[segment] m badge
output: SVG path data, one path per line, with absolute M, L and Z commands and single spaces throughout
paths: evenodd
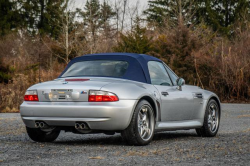
M 81 94 L 87 94 L 87 91 L 81 91 Z

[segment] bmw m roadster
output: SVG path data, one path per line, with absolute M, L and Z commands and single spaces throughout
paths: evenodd
M 122 137 L 130 144 L 137 145 L 145 145 L 150 143 L 153 138 L 155 132 L 160 131 L 195 129 L 199 136 L 208 137 L 212 137 L 217 134 L 219 127 L 221 112 L 220 101 L 217 95 L 212 92 L 202 89 L 196 86 L 186 85 L 184 79 L 179 77 L 162 61 L 154 57 L 142 54 L 120 53 L 107 53 L 103 54 L 95 54 L 78 57 L 72 60 L 58 78 L 52 81 L 39 83 L 30 87 L 26 92 L 24 97 L 24 101 L 20 107 L 20 111 L 22 119 L 26 126 L 27 132 L 30 138 L 35 141 L 42 142 L 50 142 L 56 140 L 61 130 L 80 134 L 97 133 L 113 134 L 117 133 L 121 133 Z

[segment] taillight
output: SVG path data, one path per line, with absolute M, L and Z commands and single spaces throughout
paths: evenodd
M 89 92 L 89 96 L 88 101 L 91 102 L 112 102 L 117 101 L 119 100 L 117 96 L 113 93 L 104 91 L 100 91 L 90 90 Z
M 38 97 L 37 92 L 36 90 L 30 90 L 26 91 L 24 98 L 25 101 L 39 101 Z

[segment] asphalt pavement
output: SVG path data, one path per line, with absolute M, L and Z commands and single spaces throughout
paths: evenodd
M 26 134 L 25 127 L 18 113 L 0 113 L 0 165 L 145 165 L 221 165 L 250 165 L 250 104 L 222 104 L 222 114 L 220 128 L 216 137 L 210 138 L 206 138 L 198 137 L 194 130 L 183 130 L 179 131 L 163 132 L 155 134 L 154 139 L 151 144 L 144 146 L 128 146 L 122 139 L 119 133 L 112 136 L 101 134 L 92 134 L 84 135 L 61 132 L 57 140 L 52 143 L 37 143 L 30 140 Z

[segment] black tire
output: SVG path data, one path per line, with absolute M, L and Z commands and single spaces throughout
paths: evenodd
M 196 134 L 197 132 L 198 136 L 207 137 L 212 137 L 216 136 L 217 133 L 219 129 L 220 119 L 220 109 L 216 101 L 212 99 L 208 102 L 205 112 L 204 121 L 204 122 L 202 127 L 196 129 Z M 209 123 L 210 120 L 209 116 L 211 117 L 210 111 L 212 106 L 214 106 L 215 110 L 214 108 L 216 115 L 217 120 L 218 118 L 218 123 L 216 120 L 216 129 L 212 130 L 211 123 Z
M 137 146 L 145 145 L 149 144 L 152 140 L 154 135 L 155 123 L 155 117 L 154 112 L 150 104 L 150 103 L 145 100 L 141 100 L 137 105 L 134 111 L 131 121 L 129 125 L 125 130 L 121 132 L 122 137 L 126 140 L 128 144 L 133 145 L 139 145 Z M 139 126 L 138 128 L 139 123 L 142 126 L 147 126 L 147 128 L 144 128 L 144 135 L 146 131 L 146 135 L 148 138 L 143 139 L 139 132 Z M 149 117 L 149 119 L 148 119 L 146 124 L 143 123 L 142 118 L 140 120 L 139 117 L 140 115 L 144 115 L 147 114 L 146 118 L 148 115 Z M 145 112 L 141 112 L 142 110 L 143 108 Z M 145 109 L 146 107 L 147 111 Z M 151 128 L 150 129 L 150 130 L 147 129 Z M 145 119 L 144 122 L 146 121 Z
M 27 133 L 30 138 L 31 139 L 36 142 L 54 142 L 52 141 L 56 140 L 60 133 L 60 130 L 57 130 L 55 129 L 49 132 L 42 131 L 41 129 L 33 128 L 26 127 Z

